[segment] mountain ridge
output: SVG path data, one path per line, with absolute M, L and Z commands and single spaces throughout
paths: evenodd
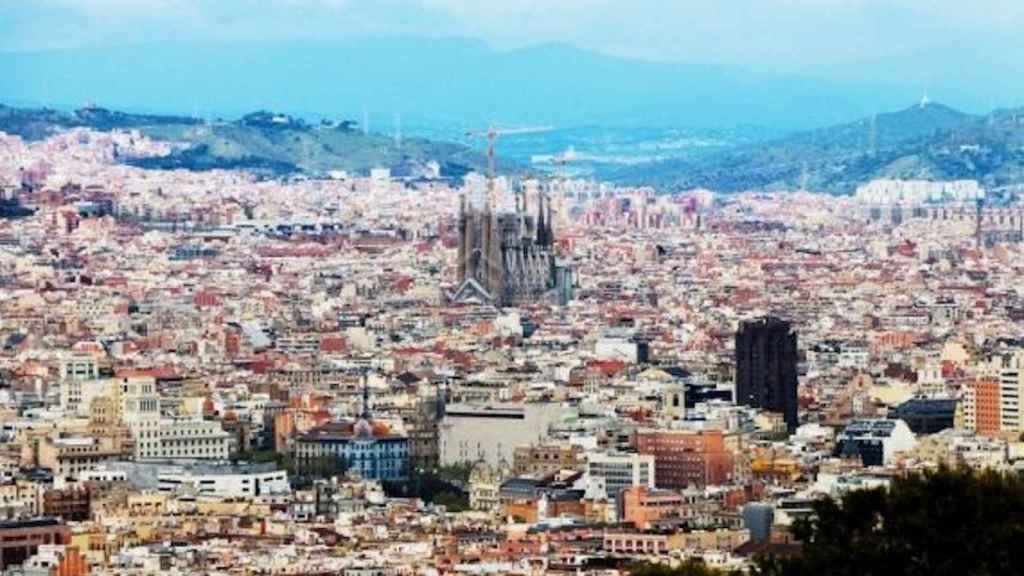
M 396 175 L 416 177 L 425 173 L 427 162 L 438 161 L 442 177 L 458 177 L 471 170 L 481 170 L 487 163 L 482 154 L 462 145 L 419 138 L 406 138 L 399 142 L 388 136 L 363 132 L 353 120 L 309 122 L 303 119 L 267 111 L 249 113 L 236 120 L 208 122 L 198 118 L 183 116 L 126 113 L 93 106 L 78 109 L 70 113 L 52 109 L 21 109 L 0 104 L 0 131 L 18 135 L 30 140 L 38 140 L 63 129 L 86 128 L 102 131 L 132 128 L 153 139 L 181 143 L 186 145 L 166 156 L 121 159 L 124 163 L 150 169 L 245 169 L 273 176 L 301 173 L 312 175 L 323 175 L 335 170 L 365 174 L 374 167 L 389 167 Z
M 678 158 L 620 170 L 609 176 L 612 181 L 653 186 L 665 191 L 705 188 L 722 191 L 805 189 L 846 195 L 867 181 L 880 178 L 939 180 L 974 179 L 990 189 L 1024 184 L 1024 110 L 999 110 L 985 117 L 964 113 L 943 104 L 925 101 L 897 111 L 824 128 L 796 133 L 776 139 L 733 148 L 698 158 Z
M 687 153 L 675 158 L 608 168 L 597 177 L 625 185 L 650 185 L 665 193 L 703 187 L 725 193 L 752 190 L 785 190 L 802 189 L 848 195 L 859 185 L 878 178 L 941 180 L 974 179 L 990 190 L 1024 185 L 1024 109 L 1002 109 L 985 116 L 973 115 L 936 102 L 923 101 L 909 107 L 840 124 L 757 141 L 728 145 L 716 150 Z M 298 174 L 321 176 L 336 170 L 364 174 L 374 167 L 390 167 L 396 176 L 424 176 L 428 161 L 437 160 L 443 177 L 457 178 L 472 170 L 482 171 L 487 163 L 482 153 L 460 144 L 416 138 L 397 140 L 380 134 L 364 134 L 353 120 L 308 122 L 300 118 L 266 111 L 249 113 L 236 120 L 209 122 L 194 117 L 123 113 L 90 106 L 70 113 L 49 109 L 20 109 L 0 105 L 0 130 L 36 140 L 63 128 L 86 127 L 100 130 L 135 129 L 154 139 L 186 144 L 167 156 L 122 159 L 126 163 L 145 168 L 205 170 L 214 169 L 244 169 L 271 176 Z M 502 171 L 522 172 L 522 167 L 503 157 Z

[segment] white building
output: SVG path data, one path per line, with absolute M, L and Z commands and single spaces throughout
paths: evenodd
M 59 385 L 60 393 L 60 405 L 66 415 L 87 415 L 92 401 L 97 397 L 109 394 L 110 388 L 110 381 L 106 379 L 86 380 L 73 378 L 60 381 Z
M 1000 423 L 1002 431 L 1016 432 L 1024 430 L 1021 412 L 1022 405 L 1021 398 L 1024 391 L 1024 350 L 1018 350 L 1001 358 L 1002 365 L 999 374 L 1000 412 Z
M 630 330 L 614 328 L 605 330 L 596 341 L 594 345 L 594 353 L 597 359 L 604 360 L 613 360 L 631 363 L 636 363 L 644 359 L 646 355 L 645 344 L 637 341 L 634 337 L 634 333 Z
M 60 376 L 62 381 L 71 379 L 80 380 L 87 380 L 99 378 L 99 368 L 97 360 L 95 356 L 91 354 L 79 353 L 74 353 L 64 358 L 61 364 L 61 372 Z
M 985 190 L 974 180 L 940 181 L 875 179 L 858 187 L 855 194 L 857 200 L 864 203 L 881 204 L 921 204 L 929 202 L 958 201 L 969 201 L 985 198 Z
M 621 491 L 631 487 L 645 486 L 651 489 L 655 488 L 655 457 L 649 454 L 615 453 L 588 453 L 587 458 L 587 465 L 586 476 L 588 494 L 596 495 L 603 491 L 603 495 L 611 499 L 616 498 Z
M 862 419 L 851 422 L 842 433 L 837 436 L 837 449 L 840 455 L 860 458 L 865 466 L 883 466 L 891 464 L 896 454 L 912 450 L 917 444 L 915 435 L 903 420 L 893 419 Z
M 191 419 L 160 419 L 157 426 L 140 429 L 136 436 L 135 458 L 144 460 L 191 459 L 223 460 L 228 458 L 232 448 L 231 444 L 232 436 L 223 430 L 219 422 Z
M 182 467 L 161 472 L 158 476 L 158 489 L 162 492 L 224 498 L 253 498 L 261 496 L 290 494 L 290 487 L 286 470 L 261 470 L 255 467 L 235 466 L 201 466 L 199 467 Z
M 546 439 L 551 425 L 560 422 L 565 411 L 561 404 L 547 403 L 530 403 L 518 405 L 451 405 L 447 407 L 440 428 L 439 442 L 440 462 L 444 465 L 467 462 L 482 461 L 493 466 L 513 462 L 514 446 L 539 443 Z

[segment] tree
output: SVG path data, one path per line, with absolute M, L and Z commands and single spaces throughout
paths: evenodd
M 813 516 L 794 525 L 794 534 L 802 544 L 802 553 L 792 558 L 760 558 L 755 573 L 765 576 L 902 576 L 991 576 L 1021 573 L 1024 568 L 1024 481 L 1021 477 L 990 471 L 978 473 L 966 468 L 944 469 L 913 474 L 893 480 L 891 487 L 847 492 L 839 501 L 827 497 L 815 503 Z
M 437 467 L 435 470 L 436 475 L 443 480 L 464 486 L 469 483 L 469 477 L 476 462 L 465 461 Z
M 421 498 L 425 502 L 445 505 L 450 512 L 461 512 L 469 509 L 469 499 L 462 485 L 455 484 L 441 476 L 438 469 L 427 469 L 409 468 L 406 481 L 396 486 L 385 485 L 386 491 L 391 490 L 390 495 Z

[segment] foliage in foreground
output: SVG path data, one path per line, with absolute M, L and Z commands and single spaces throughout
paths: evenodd
M 795 523 L 794 534 L 803 544 L 801 555 L 785 558 L 762 557 L 757 560 L 753 573 L 758 576 L 998 576 L 1024 574 L 1024 478 L 990 471 L 978 473 L 966 468 L 937 470 L 895 479 L 889 489 L 862 490 L 849 492 L 839 499 L 824 498 L 815 504 L 813 518 Z M 639 564 L 630 570 L 631 576 L 728 576 L 725 572 L 692 560 L 676 568 L 654 564 Z
M 802 554 L 791 558 L 761 558 L 755 573 L 765 576 L 996 576 L 1024 573 L 1024 481 L 1021 477 L 988 471 L 980 474 L 962 467 L 954 470 L 946 469 L 911 475 L 894 480 L 890 488 L 848 492 L 840 500 L 824 499 L 815 503 L 815 516 L 794 526 L 794 534 L 803 544 Z

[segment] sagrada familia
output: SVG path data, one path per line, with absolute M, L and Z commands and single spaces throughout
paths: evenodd
M 459 224 L 459 285 L 453 297 L 455 301 L 465 302 L 473 300 L 497 306 L 511 306 L 527 301 L 535 301 L 557 289 L 572 278 L 563 267 L 558 266 L 553 248 L 554 240 L 550 202 L 543 190 L 536 194 L 536 206 L 532 211 L 527 201 L 528 195 L 522 191 L 517 192 L 514 211 L 498 212 L 491 187 L 486 197 L 473 202 L 466 193 L 462 193 Z

